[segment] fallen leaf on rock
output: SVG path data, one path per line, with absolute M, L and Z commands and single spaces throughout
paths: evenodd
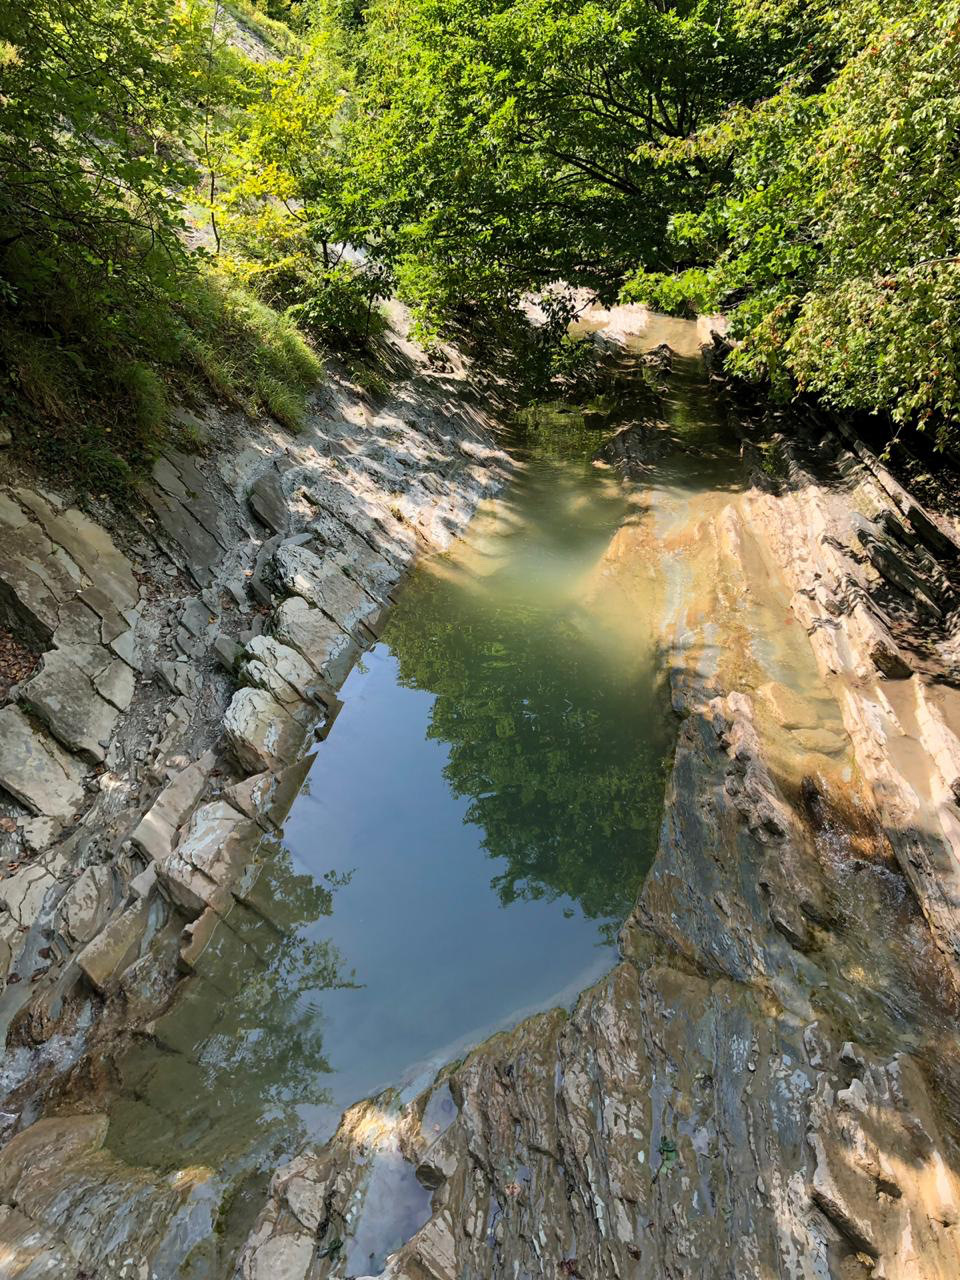
M 13 833 L 17 828 L 16 820 L 8 816 L 4 816 L 0 818 L 0 830 L 10 833 Z

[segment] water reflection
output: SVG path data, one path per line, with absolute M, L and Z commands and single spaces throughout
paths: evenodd
M 300 1128 L 299 1107 L 331 1102 L 322 1021 L 317 1015 L 319 993 L 353 986 L 353 975 L 329 939 L 316 936 L 317 922 L 331 917 L 335 894 L 350 878 L 330 874 L 318 880 L 295 870 L 290 852 L 280 841 L 266 838 L 249 874 L 244 903 L 238 901 L 217 927 L 197 963 L 197 974 L 183 985 L 173 1005 L 153 1024 L 151 1036 L 138 1038 L 117 1063 L 123 1093 L 111 1111 L 110 1146 L 132 1163 L 174 1168 L 185 1161 L 221 1168 L 233 1158 L 245 1159 L 261 1143 L 286 1145 Z
M 662 690 L 653 674 L 648 619 L 636 615 L 625 633 L 620 598 L 608 602 L 592 581 L 598 560 L 628 509 L 621 488 L 588 468 L 592 442 L 569 428 L 566 464 L 546 460 L 536 431 L 527 440 L 527 466 L 508 503 L 494 508 L 487 526 L 454 555 L 412 581 L 384 636 L 397 660 L 400 682 L 436 695 L 427 734 L 450 749 L 443 775 L 456 795 L 468 801 L 463 819 L 481 828 L 483 849 L 502 863 L 491 880 L 501 902 L 567 896 L 588 916 L 614 928 L 630 909 L 654 849 L 664 784 L 663 767 L 670 731 Z M 568 457 L 577 442 L 586 456 L 579 466 Z
M 634 496 L 590 461 L 599 437 L 572 418 L 517 439 L 522 472 L 510 492 L 480 515 L 467 542 L 414 574 L 384 636 L 347 679 L 342 710 L 286 825 L 283 842 L 264 841 L 255 870 L 169 1011 L 119 1058 L 108 1143 L 130 1163 L 169 1168 L 206 1163 L 225 1184 L 240 1189 L 224 1241 L 240 1239 L 256 1201 L 252 1186 L 283 1152 L 331 1136 L 343 1108 L 391 1083 L 414 1089 L 467 1047 L 535 1010 L 571 1002 L 616 961 L 612 941 L 654 853 L 672 725 L 653 655 L 654 609 L 647 596 L 625 598 L 625 576 L 607 562 L 615 531 L 638 513 Z

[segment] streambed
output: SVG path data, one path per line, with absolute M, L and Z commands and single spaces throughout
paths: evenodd
M 727 633 L 697 609 L 716 594 L 704 530 L 743 485 L 737 447 L 724 441 L 696 352 L 696 327 L 669 320 L 632 343 L 641 352 L 669 339 L 678 355 L 661 405 L 663 444 L 647 477 L 632 481 L 594 460 L 605 436 L 575 411 L 542 416 L 517 427 L 512 443 L 517 472 L 507 490 L 481 508 L 466 536 L 450 552 L 424 561 L 404 588 L 380 641 L 362 657 L 341 691 L 344 707 L 322 744 L 281 838 L 264 841 L 259 875 L 167 1012 L 117 1061 L 121 1092 L 111 1108 L 107 1147 L 131 1165 L 164 1170 L 204 1169 L 204 1196 L 220 1201 L 215 1250 L 198 1222 L 169 1243 L 192 1277 L 224 1274 L 264 1191 L 268 1172 L 304 1144 L 330 1139 L 345 1107 L 390 1085 L 411 1098 L 466 1049 L 534 1011 L 567 1005 L 618 962 L 616 939 L 656 852 L 665 781 L 679 720 L 671 711 L 670 666 L 692 635 L 701 649 L 687 665 L 702 675 L 716 666 Z M 810 653 L 788 653 L 759 591 L 742 642 L 762 650 L 786 679 L 813 680 Z M 372 1255 L 385 1256 L 426 1220 L 430 1202 L 404 1179 L 399 1216 L 375 1225 Z M 631 420 L 629 400 L 608 427 Z M 638 392 L 637 415 L 650 406 Z
M 697 357 L 698 327 L 627 309 L 585 321 L 619 341 L 617 387 L 578 413 L 568 405 L 531 415 L 511 440 L 515 478 L 448 553 L 424 561 L 402 590 L 388 627 L 346 681 L 342 710 L 314 755 L 275 774 L 259 807 L 209 752 L 199 777 L 207 800 L 162 868 L 166 884 L 209 864 L 190 841 L 212 812 L 251 813 L 223 895 L 189 927 L 149 888 L 149 951 L 123 970 L 92 1026 L 95 1003 L 82 987 L 69 1034 L 50 1033 L 42 1004 L 18 1027 L 43 1045 L 16 1044 L 4 1067 L 11 1088 L 53 1065 L 61 1078 L 20 1092 L 3 1163 L 3 1259 L 12 1275 L 70 1274 L 189 1280 L 319 1280 L 350 1276 L 637 1276 L 795 1275 L 950 1280 L 958 1274 L 955 912 L 955 690 L 925 675 L 903 676 L 930 627 L 899 586 L 911 573 L 947 605 L 946 578 L 915 540 L 934 525 L 921 511 L 908 529 L 896 500 L 831 437 L 771 416 L 738 432 Z M 351 489 L 305 476 L 331 502 L 349 501 L 354 555 L 376 527 L 413 542 L 397 511 L 446 547 L 461 485 L 489 494 L 486 443 L 462 442 L 469 464 L 450 460 L 436 419 L 424 458 L 430 500 L 394 504 L 382 468 L 400 428 L 392 417 L 375 439 L 337 420 L 329 470 L 349 472 Z M 674 357 L 652 360 L 655 398 L 621 366 L 666 340 Z M 306 782 L 281 835 L 256 837 L 290 802 L 293 780 Z M 110 926 L 126 926 L 146 912 L 137 899 Z M 273 703 L 245 686 L 230 704 Z M 286 472 L 284 503 L 304 494 Z
M 278 1143 L 329 1138 L 345 1105 L 387 1085 L 420 1086 L 474 1042 L 538 1009 L 567 1004 L 616 962 L 616 932 L 631 907 L 655 849 L 667 762 L 675 728 L 657 655 L 651 601 L 625 601 L 621 580 L 598 590 L 597 567 L 616 532 L 637 511 L 634 497 L 615 474 L 591 461 L 602 438 L 575 415 L 517 430 L 513 452 L 520 466 L 508 491 L 482 508 L 465 539 L 450 553 L 422 563 L 404 589 L 382 638 L 358 663 L 341 692 L 343 708 L 317 756 L 280 841 L 267 841 L 260 884 L 239 934 L 264 963 L 258 973 L 237 967 L 228 935 L 156 1027 L 158 1045 L 140 1045 L 120 1066 L 131 1089 L 115 1109 L 107 1144 L 130 1162 L 163 1165 L 244 1163 L 262 1138 L 275 1156 Z

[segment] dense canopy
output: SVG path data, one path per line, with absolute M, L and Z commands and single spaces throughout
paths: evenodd
M 321 367 L 314 349 L 333 346 L 359 355 L 380 324 L 379 301 L 395 292 L 412 305 L 425 342 L 447 332 L 516 345 L 524 333 L 516 308 L 524 294 L 566 284 L 675 311 L 725 310 L 738 340 L 733 366 L 787 396 L 804 389 L 842 410 L 867 410 L 894 429 L 928 428 L 945 443 L 960 401 L 957 367 L 960 5 L 932 0 L 854 0 L 841 6 L 780 0 L 267 0 L 153 0 L 121 8 L 99 0 L 41 0 L 0 11 L 0 292 L 5 370 L 0 413 L 29 447 L 60 449 L 70 436 L 89 474 L 102 483 L 149 458 L 169 429 L 169 393 L 217 396 L 296 428 Z M 549 337 L 560 338 L 565 314 L 558 308 Z

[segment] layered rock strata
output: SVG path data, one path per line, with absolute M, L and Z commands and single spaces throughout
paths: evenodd
M 738 481 L 625 526 L 608 549 L 599 573 L 622 577 L 666 567 L 676 576 L 664 593 L 662 637 L 675 708 L 682 719 L 660 845 L 634 914 L 621 931 L 622 962 L 571 1014 L 539 1014 L 473 1050 L 414 1099 L 390 1092 L 348 1111 L 333 1142 L 280 1168 L 236 1271 L 241 1280 L 376 1276 L 392 1280 L 480 1280 L 481 1277 L 946 1280 L 960 1273 L 960 1055 L 958 1055 L 955 901 L 958 751 L 953 656 L 955 544 L 951 529 L 912 505 L 913 515 L 836 438 L 765 441 Z M 397 1248 L 396 1225 L 376 1207 L 387 1174 L 399 1190 L 414 1179 L 428 1197 L 414 1204 Z M 779 467 L 748 470 L 774 444 Z
M 0 963 L 5 981 L 0 1010 L 8 1045 L 3 1074 L 5 1146 L 0 1153 L 0 1255 L 15 1259 L 10 1276 L 173 1274 L 180 1263 L 169 1250 L 183 1220 L 198 1239 L 210 1234 L 218 1209 L 206 1171 L 171 1181 L 126 1166 L 102 1151 L 106 1118 L 82 1114 L 110 1095 L 109 1038 L 149 1026 L 236 920 L 238 910 L 256 910 L 260 841 L 278 830 L 309 768 L 311 747 L 337 714 L 336 690 L 360 652 L 374 640 L 393 592 L 419 552 L 445 547 L 462 531 L 478 501 L 501 485 L 510 465 L 496 443 L 491 417 L 471 394 L 463 365 L 441 373 L 396 332 L 385 353 L 396 376 L 395 390 L 375 402 L 335 371 L 318 396 L 301 435 L 211 411 L 200 425 L 209 439 L 204 457 L 170 454 L 157 461 L 134 524 L 115 519 L 113 533 L 58 495 L 19 485 L 0 490 L 0 624 L 30 658 L 28 678 L 13 681 L 0 708 Z M 143 1208 L 119 1213 L 109 1232 L 98 1226 L 127 1200 Z

